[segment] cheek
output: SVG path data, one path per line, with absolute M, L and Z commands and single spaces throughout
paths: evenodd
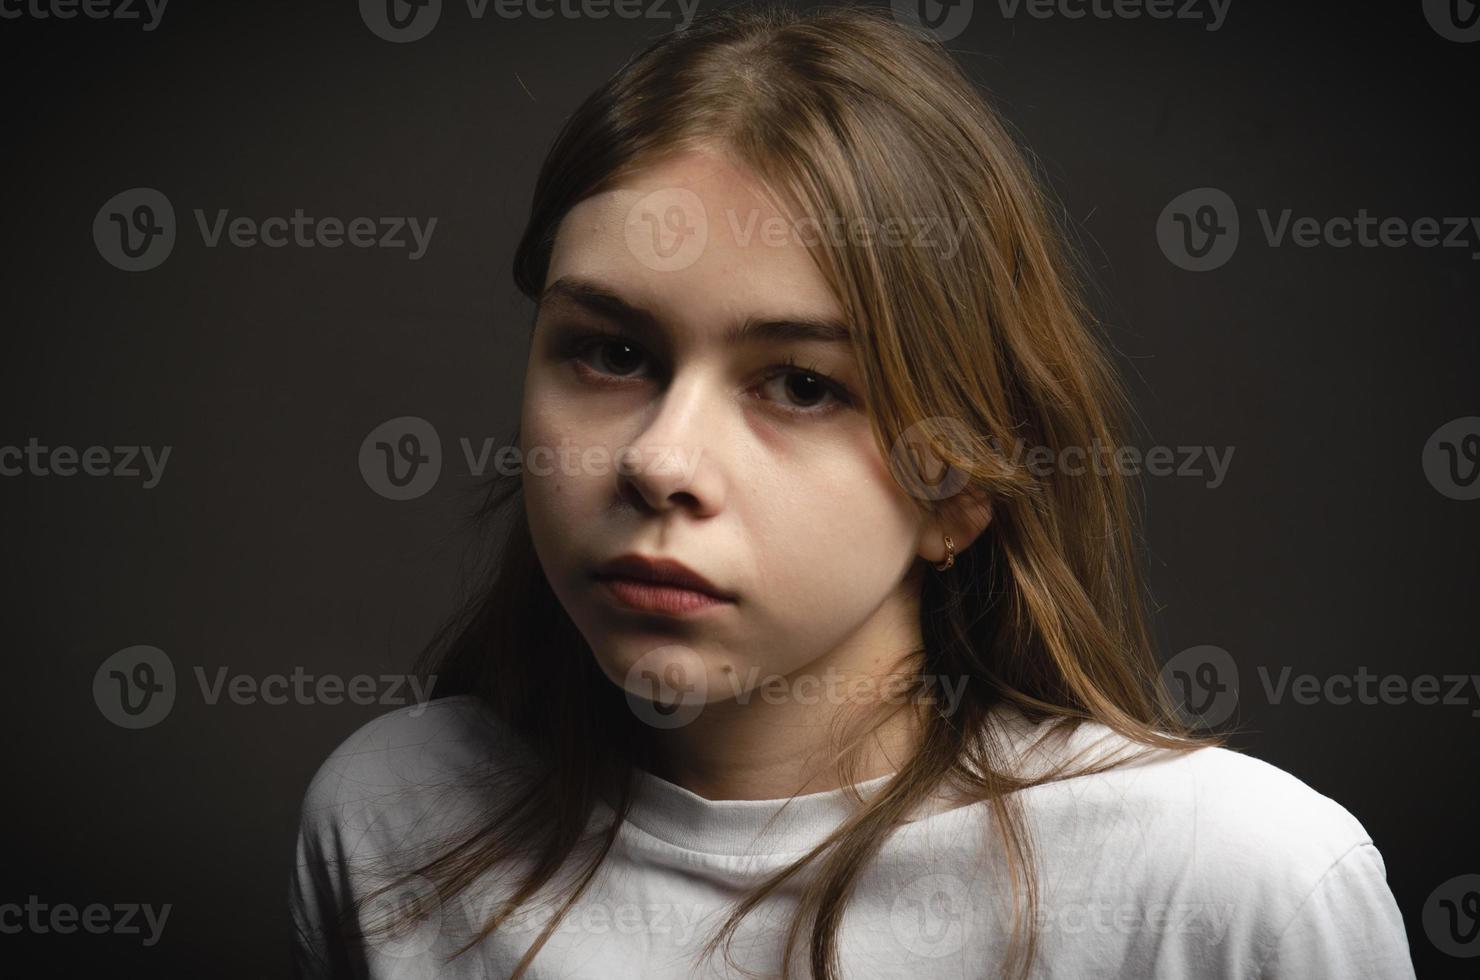
M 827 465 L 809 467 L 805 479 L 792 479 L 756 500 L 756 553 L 769 609 L 782 633 L 805 641 L 812 654 L 844 637 L 869 617 L 897 588 L 915 555 L 918 520 L 905 497 L 870 444 Z
M 790 510 L 769 520 L 763 555 L 767 580 L 780 582 L 791 588 L 814 592 L 831 590 L 841 594 L 862 592 L 879 599 L 897 584 L 910 556 L 914 553 L 915 536 L 913 527 L 892 501 L 867 489 L 850 493 L 824 492 L 807 500 L 795 500 Z
M 575 417 L 556 392 L 533 377 L 527 383 L 519 430 L 519 454 L 524 502 L 537 551 L 548 570 L 554 572 L 573 545 L 578 529 L 588 525 L 601 478 L 588 474 L 582 464 L 582 454 L 592 441 L 590 429 Z

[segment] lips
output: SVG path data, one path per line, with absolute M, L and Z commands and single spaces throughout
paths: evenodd
M 735 595 L 719 588 L 701 575 L 676 560 L 661 558 L 653 558 L 635 554 L 627 554 L 607 562 L 597 568 L 595 575 L 597 579 L 627 579 L 699 592 L 720 600 L 734 601 Z

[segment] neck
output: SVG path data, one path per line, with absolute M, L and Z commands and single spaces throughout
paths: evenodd
M 917 591 L 910 593 L 907 585 L 844 643 L 773 684 L 761 671 L 731 679 L 736 693 L 706 704 L 696 719 L 680 728 L 655 731 L 655 775 L 710 800 L 769 800 L 833 790 L 842 786 L 837 761 L 852 735 L 864 733 L 858 742 L 858 766 L 851 771 L 852 780 L 861 781 L 897 772 L 913 755 L 918 743 L 918 706 L 908 701 L 905 684 L 916 661 L 909 653 L 921 649 Z M 888 718 L 871 731 L 875 719 L 888 714 Z

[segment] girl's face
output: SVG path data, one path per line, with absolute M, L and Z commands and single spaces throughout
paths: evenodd
M 803 244 L 819 232 L 804 225 L 797 233 L 759 194 L 759 183 L 717 154 L 676 155 L 574 208 L 559 226 L 527 364 L 520 433 L 526 508 L 535 548 L 553 589 L 611 679 L 637 696 L 654 697 L 653 677 L 703 703 L 740 696 L 768 678 L 877 669 L 918 641 L 917 583 L 905 582 L 921 543 L 921 520 L 890 472 L 868 425 L 852 348 L 825 325 L 847 328 L 840 308 Z M 622 600 L 643 590 L 602 581 L 597 572 L 606 561 L 633 554 L 677 560 L 733 599 L 675 613 L 636 608 Z M 746 324 L 759 327 L 738 340 L 728 335 Z

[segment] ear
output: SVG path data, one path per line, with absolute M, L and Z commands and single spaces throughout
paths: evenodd
M 990 523 L 993 513 L 991 501 L 984 493 L 974 488 L 967 488 L 942 503 L 937 512 L 922 522 L 921 536 L 918 545 L 918 553 L 922 559 L 938 564 L 946 560 L 945 535 L 951 536 L 954 552 L 958 555 L 973 543 Z

